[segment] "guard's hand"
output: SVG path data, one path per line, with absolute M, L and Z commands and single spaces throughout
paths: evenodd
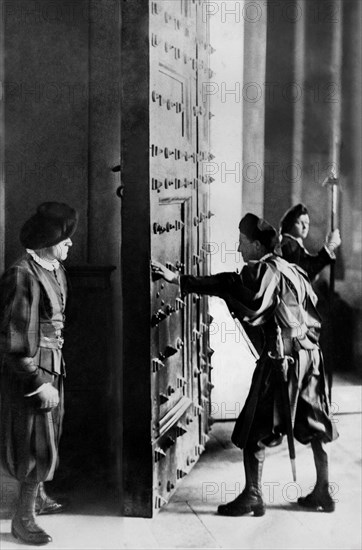
M 341 240 L 340 233 L 339 229 L 335 229 L 328 234 L 326 240 L 326 245 L 328 249 L 332 252 L 334 252 L 341 244 Z
M 153 260 L 151 261 L 151 265 L 152 273 L 153 273 L 164 279 L 168 282 L 174 284 L 179 284 L 179 274 L 175 273 L 159 262 Z
M 59 391 L 50 384 L 46 384 L 40 392 L 35 395 L 40 399 L 41 403 L 40 405 L 40 409 L 52 409 L 59 405 Z

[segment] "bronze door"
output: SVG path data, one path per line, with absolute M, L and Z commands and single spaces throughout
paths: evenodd
M 128 108 L 142 110 L 144 115 L 126 114 L 123 135 L 123 162 L 122 167 L 125 189 L 123 210 L 123 288 L 125 301 L 124 332 L 125 337 L 124 402 L 124 514 L 150 516 L 168 500 L 182 478 L 187 475 L 202 453 L 207 437 L 210 393 L 208 327 L 207 299 L 196 295 L 184 297 L 177 286 L 152 278 L 146 260 L 154 259 L 164 263 L 176 273 L 208 274 L 206 247 L 210 214 L 208 207 L 209 184 L 201 179 L 201 162 L 209 158 L 208 125 L 209 113 L 201 103 L 201 84 L 208 76 L 208 45 L 206 23 L 202 22 L 200 2 L 180 0 L 164 0 L 149 3 L 149 13 L 144 9 L 142 26 L 138 17 L 138 28 L 148 31 L 149 49 L 141 53 L 148 56 L 147 70 L 143 81 L 144 89 L 140 90 L 140 83 L 125 82 L 124 93 Z M 131 24 L 136 20 L 133 6 L 125 6 L 123 15 L 125 23 L 124 46 L 136 60 L 135 52 L 145 47 L 142 39 L 131 35 Z M 142 255 L 138 266 L 133 265 L 138 254 Z M 145 108 L 148 107 L 149 119 L 145 120 Z M 147 137 L 149 155 L 144 151 Z M 131 69 L 131 61 L 127 56 L 126 65 Z M 133 483 L 129 476 L 137 476 Z

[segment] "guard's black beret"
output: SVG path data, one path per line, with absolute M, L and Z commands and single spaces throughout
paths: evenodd
M 73 235 L 77 227 L 78 221 L 78 212 L 67 204 L 56 202 L 46 202 L 39 205 L 34 215 L 23 224 L 20 233 L 20 241 L 24 247 L 34 250 L 53 246 Z
M 279 239 L 277 231 L 273 226 L 263 219 L 251 213 L 247 213 L 241 220 L 239 224 L 239 231 L 246 236 L 249 240 L 253 241 L 258 240 L 261 244 L 265 246 L 268 251 L 272 251 L 279 243 Z

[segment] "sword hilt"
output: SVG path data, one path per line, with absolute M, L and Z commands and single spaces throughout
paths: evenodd
M 270 352 L 268 352 L 268 356 L 272 359 L 275 365 L 277 365 L 277 369 L 281 374 L 283 378 L 284 381 L 287 382 L 289 364 L 293 364 L 294 362 L 294 358 L 288 355 L 281 357 L 279 355 L 275 355 Z

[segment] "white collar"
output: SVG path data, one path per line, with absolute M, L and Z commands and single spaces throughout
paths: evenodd
M 264 256 L 257 260 L 250 260 L 248 263 L 248 264 L 253 263 L 258 263 L 265 260 L 270 257 L 274 255 L 273 253 L 268 253 L 264 255 Z
M 294 236 L 288 233 L 284 233 L 283 235 L 282 233 L 282 236 L 286 236 L 291 238 L 295 240 L 300 244 L 302 245 L 300 246 L 303 246 L 300 241 L 299 238 L 297 238 Z
M 30 249 L 26 249 L 27 252 L 31 255 L 35 262 L 39 264 L 40 266 L 49 271 L 53 271 L 59 269 L 60 265 L 59 261 L 55 259 L 53 260 L 47 260 L 42 258 L 38 256 L 34 250 Z
M 274 255 L 272 254 L 274 253 L 269 253 L 265 254 L 262 258 L 261 257 L 259 261 L 262 261 Z

